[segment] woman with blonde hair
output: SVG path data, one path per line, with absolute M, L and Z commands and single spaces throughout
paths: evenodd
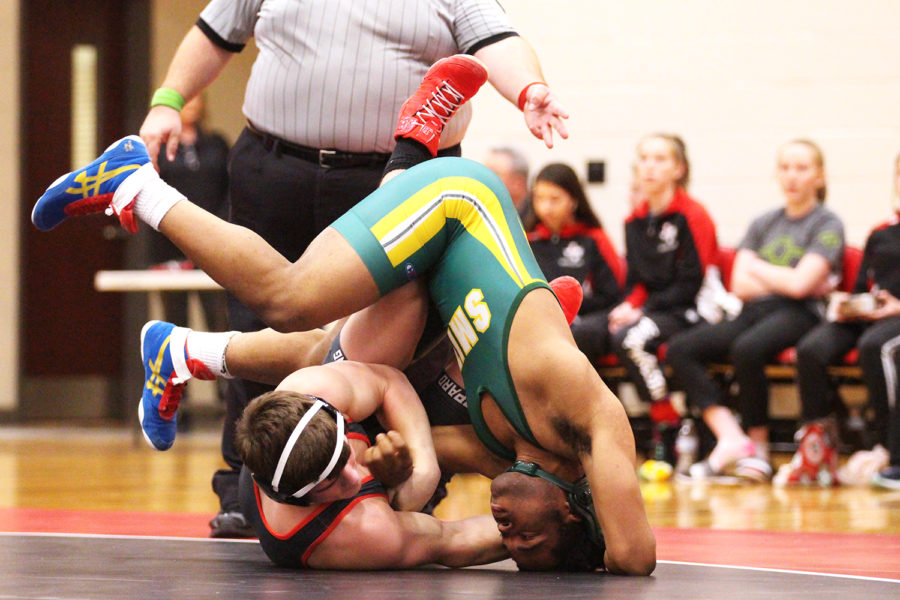
M 840 484 L 872 484 L 889 489 L 900 489 L 900 409 L 898 405 L 898 349 L 900 345 L 900 221 L 900 206 L 895 205 L 895 214 L 887 221 L 875 227 L 867 238 L 857 278 L 851 295 L 836 292 L 831 299 L 834 310 L 829 310 L 829 321 L 818 325 L 797 344 L 798 389 L 801 400 L 803 427 L 796 433 L 800 446 L 791 461 L 780 469 L 774 480 L 776 484 L 817 484 L 825 486 Z M 857 348 L 869 403 L 874 412 L 876 446 L 870 450 L 862 450 L 853 455 L 842 469 L 837 469 L 838 441 L 836 424 L 832 415 L 838 397 L 827 373 L 828 366 L 837 363 L 853 348 Z M 894 160 L 894 201 L 900 200 L 900 154 Z
M 776 177 L 783 194 L 783 206 L 768 211 L 753 221 L 738 248 L 731 278 L 731 291 L 743 301 L 743 308 L 736 318 L 713 325 L 702 325 L 672 338 L 669 343 L 667 357 L 675 382 L 686 392 L 688 403 L 700 409 L 704 421 L 716 437 L 717 443 L 707 460 L 692 467 L 691 475 L 697 477 L 719 473 L 734 463 L 736 475 L 767 482 L 772 476 L 768 450 L 768 406 L 769 388 L 764 368 L 779 352 L 793 345 L 824 317 L 824 295 L 833 289 L 841 272 L 844 243 L 843 226 L 838 216 L 824 206 L 826 185 L 823 155 L 817 144 L 807 140 L 795 140 L 782 145 L 777 154 Z M 724 402 L 720 386 L 710 378 L 705 365 L 727 358 L 734 364 L 743 429 Z
M 680 417 L 670 403 L 666 379 L 656 355 L 659 346 L 671 336 L 699 322 L 696 301 L 708 267 L 716 260 L 718 253 L 715 226 L 705 207 L 687 193 L 690 169 L 684 142 L 676 135 L 656 133 L 645 137 L 637 145 L 636 174 L 642 198 L 625 222 L 627 277 L 624 301 L 610 312 L 609 325 L 614 347 L 641 399 L 650 404 L 650 415 L 657 428 L 673 433 Z M 672 460 L 673 456 L 659 456 L 663 447 L 657 443 L 656 458 Z

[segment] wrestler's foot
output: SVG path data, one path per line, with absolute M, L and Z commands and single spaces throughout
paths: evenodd
M 395 138 L 407 138 L 415 140 L 426 146 L 433 156 L 437 155 L 442 130 L 445 124 L 462 105 L 470 99 L 487 80 L 487 70 L 478 59 L 467 55 L 457 55 L 437 61 L 428 71 L 420 87 L 401 107 L 398 125 L 395 134 Z
M 550 286 L 557 298 L 563 311 L 569 325 L 571 325 L 577 315 L 583 301 L 583 290 L 582 286 L 574 277 L 568 276 L 560 276 L 549 282 Z
M 152 166 L 145 145 L 139 137 L 133 135 L 125 137 L 109 146 L 102 155 L 88 165 L 62 176 L 50 185 L 35 205 L 32 212 L 32 221 L 38 229 L 45 231 L 52 229 L 69 217 L 104 212 L 109 215 L 117 214 L 123 226 L 132 233 L 138 228 L 133 212 L 134 198 L 147 180 L 158 177 Z
M 176 413 L 186 382 L 193 377 L 206 380 L 216 379 L 214 375 L 199 361 L 189 358 L 186 351 L 186 339 L 190 329 L 159 321 L 151 321 L 144 325 L 141 334 L 142 360 L 145 372 L 145 382 L 139 407 L 139 418 L 144 436 L 148 443 L 157 450 L 166 450 L 173 444 L 176 432 Z

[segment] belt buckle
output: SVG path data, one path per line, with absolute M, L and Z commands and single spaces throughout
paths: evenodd
M 332 166 L 327 163 L 327 159 L 336 155 L 338 151 L 334 150 L 324 149 L 320 149 L 318 152 L 319 156 L 318 161 L 319 166 L 325 168 L 329 168 Z

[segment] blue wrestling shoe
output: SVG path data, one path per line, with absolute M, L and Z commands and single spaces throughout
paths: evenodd
M 133 233 L 138 228 L 132 211 L 133 200 L 147 178 L 157 175 L 141 168 L 147 165 L 153 170 L 146 147 L 138 136 L 130 135 L 110 145 L 101 156 L 86 166 L 62 176 L 51 184 L 35 205 L 32 214 L 32 221 L 38 229 L 45 231 L 52 229 L 70 216 L 79 216 L 101 212 L 111 215 L 115 212 L 126 229 Z M 128 184 L 124 184 L 129 178 L 133 180 Z M 131 178 L 138 171 L 140 176 Z
M 192 378 L 211 380 L 216 378 L 201 362 L 187 357 L 186 340 L 190 329 L 159 321 L 151 321 L 144 325 L 141 334 L 142 361 L 145 373 L 145 381 L 138 412 L 143 434 L 148 443 L 157 450 L 166 450 L 173 444 L 176 433 L 176 413 L 186 382 Z

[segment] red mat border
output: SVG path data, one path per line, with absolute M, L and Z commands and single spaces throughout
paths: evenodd
M 658 560 L 756 568 L 788 570 L 900 580 L 900 535 L 861 534 L 666 528 L 655 528 Z M 19 533 L 54 533 L 204 538 L 209 536 L 208 523 L 212 515 L 191 513 L 69 510 L 19 508 L 0 508 L 0 531 Z

